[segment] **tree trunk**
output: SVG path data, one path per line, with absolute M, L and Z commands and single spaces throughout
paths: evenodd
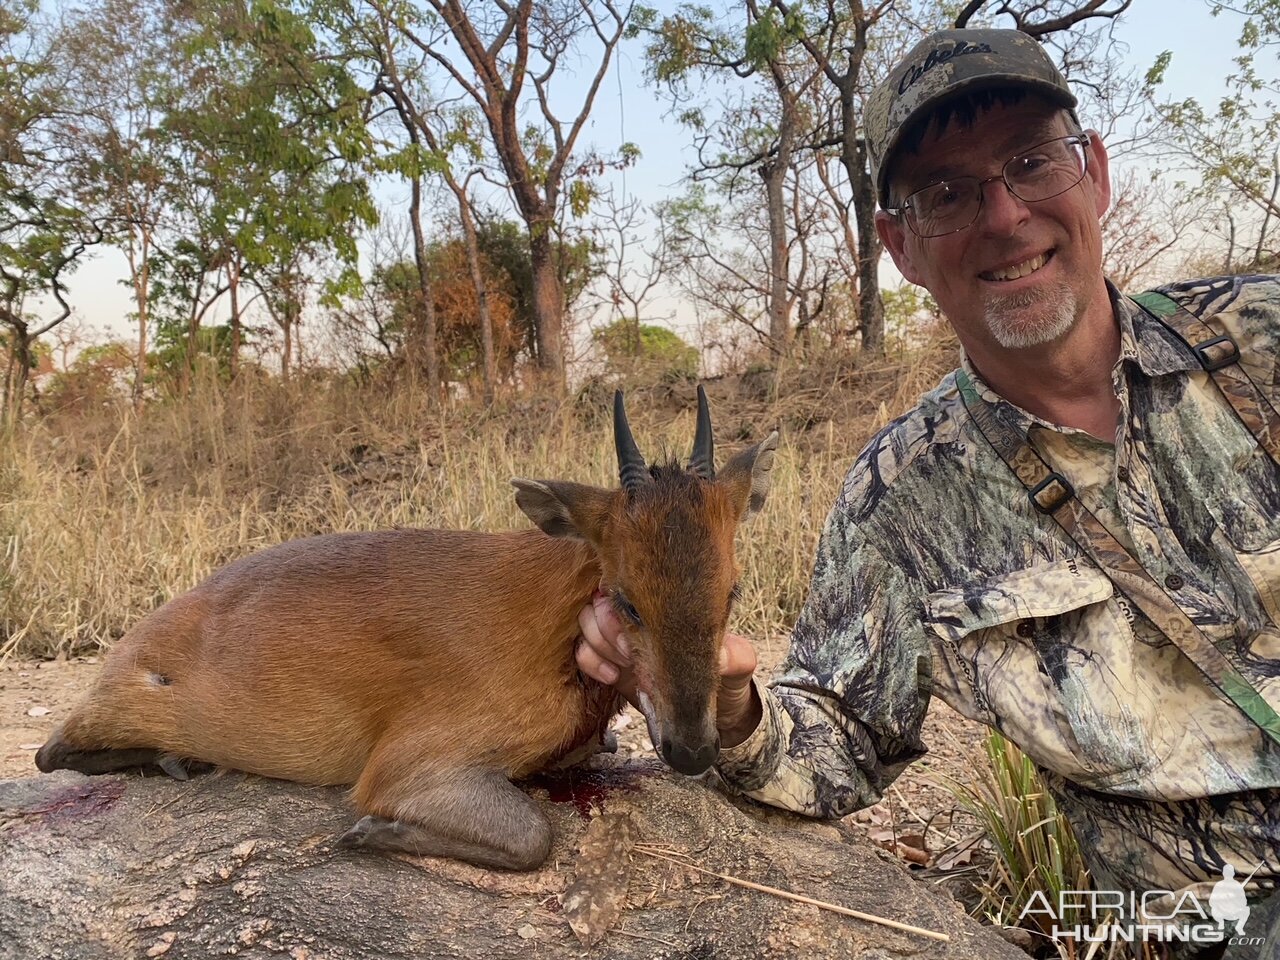
M 9 375 L 7 379 L 6 414 L 9 423 L 15 425 L 20 421 L 29 374 L 32 364 L 32 346 L 28 325 L 15 314 L 10 315 L 8 322 L 10 330 L 10 352 Z
M 141 411 L 146 375 L 146 357 L 148 341 L 149 308 L 149 267 L 150 234 L 143 226 L 139 231 L 140 251 L 135 251 L 133 243 L 134 239 L 131 229 L 128 258 L 138 317 L 138 341 L 132 397 L 135 410 Z
M 492 404 L 494 397 L 496 374 L 494 351 L 492 321 L 489 309 L 486 283 L 481 265 L 477 235 L 466 192 L 454 184 L 450 177 L 450 185 L 454 187 L 458 199 L 468 264 L 477 299 L 477 310 L 482 342 L 483 386 L 484 403 Z
M 863 351 L 873 355 L 882 355 L 884 347 L 884 310 L 879 288 L 878 271 L 882 248 L 875 226 L 876 197 L 874 183 L 868 171 L 868 159 L 853 102 L 853 81 L 859 71 L 851 66 L 845 82 L 839 88 L 844 132 L 841 155 L 851 189 L 857 230 L 859 326 Z
M 292 315 L 290 306 L 286 304 L 283 309 L 282 319 L 283 343 L 281 364 L 281 372 L 282 380 L 287 383 L 290 381 L 291 365 L 293 344 L 292 339 Z
M 239 264 L 233 256 L 227 263 L 228 281 L 228 288 L 230 296 L 230 321 L 231 339 L 229 365 L 231 379 L 235 380 L 238 376 L 239 370 L 239 356 L 241 341 L 241 327 L 239 301 L 239 287 L 240 279 Z
M 195 359 L 198 351 L 198 332 L 202 316 L 199 307 L 205 274 L 201 274 L 190 302 L 190 309 L 187 320 L 186 339 L 187 343 L 179 392 L 182 397 L 190 396 L 194 380 Z
M 770 346 L 774 355 L 783 355 L 786 351 L 791 340 L 788 239 L 787 234 L 787 212 L 784 191 L 791 151 L 780 143 L 777 159 L 762 166 L 761 174 L 765 182 L 768 225 L 770 240 L 770 289 L 768 306 Z
M 6 361 L 3 393 L 0 397 L 0 426 L 16 423 L 17 417 L 16 406 L 16 398 L 18 378 L 18 334 L 15 324 L 8 318 L 13 316 L 13 311 L 5 306 L 6 324 L 11 332 L 6 339 L 5 357 Z
M 534 316 L 539 367 L 559 391 L 565 388 L 565 365 L 563 335 L 564 298 L 554 251 L 552 223 L 548 220 L 542 220 L 532 225 L 530 240 Z
M 295 369 L 303 369 L 305 364 L 304 357 L 304 347 L 301 329 L 302 306 L 299 302 L 295 307 L 295 313 L 292 320 L 294 355 L 293 365 Z
M 797 122 L 795 93 L 789 89 L 788 82 L 775 62 L 771 71 L 780 106 L 780 117 L 776 155 L 772 160 L 764 164 L 761 171 L 766 186 L 768 228 L 770 236 L 770 272 L 769 319 L 771 348 L 775 355 L 782 355 L 788 350 L 792 336 L 790 288 L 790 265 L 788 239 L 788 212 L 785 195 L 785 187 L 793 156 Z
M 422 326 L 420 344 L 411 342 L 418 337 L 411 338 L 409 361 L 415 372 L 425 372 L 428 394 L 433 405 L 441 401 L 441 377 L 438 350 L 438 335 L 437 320 L 429 273 L 429 265 L 424 234 L 421 223 L 421 176 L 413 176 L 411 180 L 411 201 L 410 218 L 414 241 L 414 251 L 422 308 Z

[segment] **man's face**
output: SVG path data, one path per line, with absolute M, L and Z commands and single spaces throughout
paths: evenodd
M 1080 184 L 1053 198 L 1029 204 L 1013 196 L 999 179 L 983 185 L 984 199 L 976 221 L 965 230 L 933 238 L 918 238 L 903 220 L 880 211 L 876 226 L 898 269 L 908 281 L 927 288 L 952 323 L 970 354 L 1040 346 L 1061 338 L 1106 292 L 1101 273 L 1100 218 L 1110 202 L 1107 156 L 1095 132 L 1088 148 L 1088 171 Z M 998 177 L 1006 161 L 1028 148 L 1072 132 L 1067 115 L 1036 96 L 1030 96 L 1014 106 L 994 105 L 966 129 L 953 122 L 940 135 L 931 127 L 917 153 L 895 156 L 891 187 L 893 202 L 899 203 L 914 191 L 938 181 L 963 176 Z

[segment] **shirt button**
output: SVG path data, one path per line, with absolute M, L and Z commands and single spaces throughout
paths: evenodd
M 1018 636 L 1025 638 L 1032 638 L 1035 634 L 1035 627 L 1033 622 L 1027 620 L 1023 620 L 1018 623 L 1016 627 L 1016 632 Z
M 1130 473 L 1127 467 L 1123 466 L 1118 466 L 1116 473 L 1117 479 L 1121 482 L 1128 482 L 1130 475 Z
M 1169 574 L 1164 581 L 1165 586 L 1172 591 L 1179 591 L 1185 586 L 1185 582 L 1183 578 L 1176 574 Z

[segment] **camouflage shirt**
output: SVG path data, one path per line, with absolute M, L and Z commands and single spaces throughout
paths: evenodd
M 1092 857 L 1095 879 L 1130 889 L 1175 889 L 1220 875 L 1224 861 L 1263 880 L 1280 878 L 1280 749 L 1212 689 L 1194 665 L 1158 631 L 1054 521 L 1034 509 L 1023 486 L 977 430 L 960 398 L 954 372 L 871 441 L 851 467 L 820 540 L 808 598 L 778 676 L 762 694 L 764 720 L 748 742 L 723 752 L 718 769 L 729 786 L 762 801 L 814 816 L 837 817 L 874 802 L 907 764 L 926 752 L 919 735 L 931 695 L 1006 735 L 1044 771 Z M 1041 420 L 996 395 L 961 358 L 980 393 L 1074 486 L 1078 495 L 1275 707 L 1280 698 L 1280 471 L 1238 419 L 1187 345 L 1137 305 L 1111 290 L 1122 350 L 1111 377 L 1122 407 L 1115 445 Z M 1237 276 L 1161 288 L 1197 315 L 1212 315 L 1238 342 L 1246 372 L 1280 406 L 1280 279 Z

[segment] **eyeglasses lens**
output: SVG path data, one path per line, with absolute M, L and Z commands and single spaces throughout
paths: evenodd
M 976 220 L 983 201 L 984 183 L 1002 179 L 1012 194 L 1026 203 L 1043 201 L 1062 194 L 1082 181 L 1087 168 L 1086 138 L 1076 135 L 1046 142 L 1026 150 L 1005 163 L 1001 176 L 981 180 L 976 177 L 961 177 L 932 184 L 910 195 L 905 202 L 908 225 L 919 237 L 926 238 L 940 236 L 964 229 Z

